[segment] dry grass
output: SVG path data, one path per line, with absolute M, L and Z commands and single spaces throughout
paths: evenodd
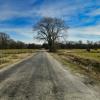
M 84 67 L 85 68 L 89 70 L 90 69 L 91 70 L 95 70 L 100 72 L 100 50 L 96 51 L 97 50 L 93 50 L 90 52 L 88 52 L 85 50 L 76 49 L 78 50 L 73 49 L 75 50 L 69 50 L 71 51 L 67 50 L 62 51 L 64 50 L 62 50 L 57 53 L 60 55 L 62 55 L 66 57 L 66 59 L 68 59 L 73 62 L 79 65 L 83 65 Z
M 91 50 L 91 52 L 88 52 L 84 49 L 70 49 L 68 50 L 59 50 L 59 52 L 57 53 L 62 54 L 69 54 L 73 55 L 84 58 L 91 59 L 95 60 L 100 61 L 100 49 L 96 50 Z
M 30 55 L 32 55 L 32 53 L 36 52 L 36 50 L 30 49 L 12 49 L 14 50 L 10 49 L 12 50 L 8 49 L 6 50 L 0 50 L 0 68 L 1 68 L 7 65 L 11 64 L 20 60 Z
M 100 79 L 100 48 L 98 51 L 94 50 L 90 51 L 92 52 L 87 52 L 86 50 L 74 49 L 72 50 L 59 50 L 57 53 L 57 57 L 58 55 L 57 59 L 60 58 L 60 59 L 63 63 L 64 64 L 69 66 L 69 70 L 70 69 L 75 72 L 78 73 L 87 74 L 98 79 Z

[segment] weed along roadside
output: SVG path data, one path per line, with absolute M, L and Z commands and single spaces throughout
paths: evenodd
M 79 65 L 81 65 L 89 71 L 95 71 L 100 72 L 100 62 L 96 60 L 87 58 L 83 58 L 78 56 L 72 55 L 67 55 L 67 56 L 70 61 Z
M 31 49 L 10 49 L 12 50 L 8 49 L 4 49 L 6 50 L 0 50 L 0 69 L 9 65 L 17 62 L 28 57 L 29 56 L 30 56 L 37 51 L 34 49 L 35 50 Z
M 69 53 L 69 50 L 59 50 L 56 54 L 59 56 L 55 58 L 59 58 L 62 60 L 60 61 L 67 65 L 69 65 L 71 69 L 77 72 L 78 71 L 79 73 L 83 72 L 81 73 L 88 74 L 88 76 L 90 72 L 90 76 L 91 76 L 97 79 L 98 80 L 100 80 L 100 56 L 99 58 L 100 53 L 99 52 L 95 52 L 94 54 L 94 52 L 90 53 L 84 50 L 77 50 L 73 49 L 72 51 L 71 49 Z

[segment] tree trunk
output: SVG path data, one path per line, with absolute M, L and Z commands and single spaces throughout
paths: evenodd
M 50 40 L 49 42 L 48 40 L 49 52 L 56 52 L 56 48 L 55 41 L 54 40 Z

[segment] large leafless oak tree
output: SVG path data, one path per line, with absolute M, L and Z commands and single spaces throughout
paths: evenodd
M 60 39 L 61 38 L 65 35 L 63 34 L 66 33 L 66 32 L 68 28 L 68 27 L 64 22 L 63 20 L 55 18 L 45 17 L 43 18 L 35 25 L 33 30 L 37 32 L 37 39 L 41 39 L 46 41 L 48 43 L 49 51 L 52 52 L 56 51 L 56 44 Z

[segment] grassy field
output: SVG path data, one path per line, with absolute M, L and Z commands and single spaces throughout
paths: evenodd
M 84 49 L 80 50 L 82 49 L 73 49 L 69 50 L 59 50 L 59 55 L 61 53 L 67 55 L 65 54 L 69 55 L 67 54 L 72 55 L 84 58 L 91 59 L 95 60 L 100 61 L 100 49 L 96 50 L 91 50 L 91 52 L 88 52 Z
M 71 49 L 67 50 L 69 49 L 65 50 L 66 49 L 62 50 L 59 50 L 57 53 L 58 58 L 60 58 L 64 64 L 67 64 L 73 71 L 77 72 L 81 72 L 86 74 L 90 74 L 90 73 L 94 76 L 98 77 L 100 80 L 100 49 L 96 50 L 91 50 L 91 52 L 88 52 L 84 49 L 80 50 L 82 49 L 73 49 L 69 50 Z
M 36 52 L 36 50 L 30 49 L 7 49 L 5 50 L 0 50 L 0 68 L 4 67 L 5 66 L 13 63 L 19 61 L 19 60 L 31 55 L 32 53 Z

